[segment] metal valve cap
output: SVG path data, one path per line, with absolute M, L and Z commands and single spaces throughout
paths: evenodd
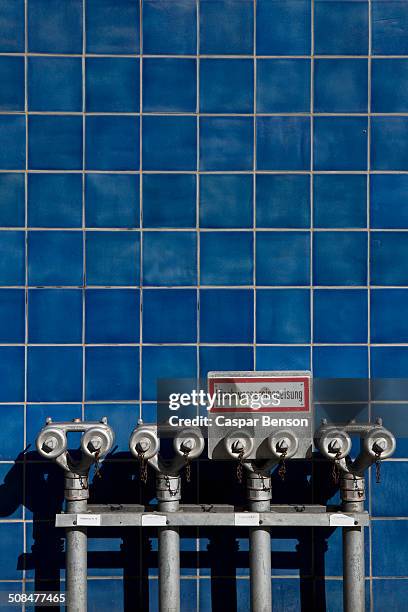
M 372 428 L 366 435 L 364 438 L 363 443 L 364 450 L 373 457 L 384 459 L 388 458 L 395 452 L 396 442 L 394 435 L 389 431 L 381 426 L 377 426 Z
M 64 431 L 56 427 L 46 425 L 40 432 L 37 438 L 36 443 L 37 450 L 39 454 L 46 458 L 53 459 L 61 455 L 67 449 L 67 439 Z
M 268 448 L 273 456 L 280 458 L 283 456 L 288 459 L 294 456 L 298 450 L 299 442 L 298 438 L 291 430 L 278 430 L 268 436 L 267 441 Z
M 317 444 L 320 451 L 324 456 L 330 459 L 342 459 L 350 453 L 352 444 L 349 434 L 343 429 L 336 427 L 328 427 L 323 431 L 321 435 L 317 440 Z
M 87 430 L 83 435 L 81 439 L 81 449 L 86 455 L 94 458 L 96 453 L 101 457 L 107 454 L 112 447 L 114 440 L 114 435 L 112 430 L 107 424 L 100 424 Z
M 233 431 L 227 435 L 224 439 L 224 445 L 226 450 L 231 457 L 236 460 L 239 458 L 245 458 L 249 456 L 252 452 L 254 445 L 254 441 L 252 436 L 246 431 L 241 429 Z
M 129 442 L 130 452 L 137 458 L 143 457 L 145 460 L 150 459 L 158 453 L 160 444 L 156 432 L 146 426 L 137 427 L 132 433 Z
M 196 428 L 185 428 L 178 432 L 173 441 L 173 445 L 175 452 L 179 455 L 184 456 L 187 454 L 189 459 L 194 459 L 198 457 L 202 454 L 205 445 L 204 438 L 200 430 Z

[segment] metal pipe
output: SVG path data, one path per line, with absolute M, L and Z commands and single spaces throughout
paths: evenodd
M 158 527 L 158 553 L 159 575 L 159 608 L 160 612 L 180 612 L 180 542 L 179 529 L 176 527 Z M 162 474 L 157 474 L 157 487 L 158 507 L 159 511 L 170 512 L 175 512 L 179 511 L 181 478 L 178 476 L 169 476 Z
M 250 575 L 250 590 L 251 612 L 272 612 L 271 566 L 271 540 L 270 529 L 267 527 L 251 527 L 249 530 L 249 553 Z M 247 488 L 250 511 L 260 513 L 270 511 L 271 485 L 271 480 L 269 476 L 265 476 L 255 473 L 249 473 L 247 479 Z
M 365 562 L 364 539 L 364 527 L 354 526 L 343 527 L 343 602 L 344 612 L 365 612 Z M 342 477 L 341 487 L 342 499 L 342 510 L 345 512 L 363 512 L 365 495 L 364 488 L 364 478 L 356 477 L 351 474 L 344 474 Z
M 67 612 L 86 612 L 87 608 L 87 531 L 86 527 L 71 527 L 66 529 L 66 576 Z M 67 512 L 77 514 L 87 512 L 87 499 L 74 501 L 67 501 Z

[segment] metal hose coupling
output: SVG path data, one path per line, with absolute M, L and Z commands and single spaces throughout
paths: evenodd
M 42 457 L 50 459 L 59 465 L 65 471 L 65 496 L 68 501 L 87 499 L 89 495 L 88 490 L 88 480 L 89 470 L 92 465 L 96 465 L 96 473 L 99 473 L 99 464 L 113 446 L 114 440 L 114 432 L 107 423 L 107 418 L 103 417 L 100 422 L 89 421 L 87 422 L 76 419 L 70 422 L 52 422 L 51 418 L 47 418 L 46 425 L 37 436 L 36 443 L 37 451 Z M 74 460 L 69 453 L 68 446 L 67 434 L 73 432 L 82 432 L 80 443 L 81 456 L 79 460 Z

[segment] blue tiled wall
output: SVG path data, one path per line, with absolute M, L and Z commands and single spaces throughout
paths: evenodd
M 40 463 L 34 451 L 35 436 L 48 415 L 57 420 L 108 416 L 117 433 L 117 449 L 92 491 L 93 500 L 126 502 L 138 499 L 137 467 L 126 456 L 128 435 L 140 415 L 154 421 L 157 376 L 193 377 L 213 369 L 313 369 L 315 377 L 407 377 L 408 368 L 408 0 L 0 0 L 0 571 L 0 591 L 63 588 L 62 534 L 52 529 L 52 517 L 62 506 L 61 472 L 52 465 Z M 395 459 L 384 464 L 382 486 L 369 483 L 368 506 L 374 516 L 367 538 L 367 610 L 397 612 L 406 608 L 408 511 L 407 476 L 408 447 L 402 439 Z M 341 610 L 341 533 L 273 532 L 273 610 Z M 210 533 L 182 539 L 182 610 L 248 610 L 248 544 L 244 535 Z M 156 545 L 129 534 L 108 532 L 90 540 L 89 610 L 122 609 L 124 597 L 129 609 L 156 610 L 157 593 Z M 276 499 L 283 501 L 327 501 L 336 491 L 321 492 L 330 476 L 315 474 L 314 493 L 309 484 L 310 466 L 303 465 L 283 483 L 275 482 Z M 216 471 L 219 482 L 208 491 L 202 479 L 199 501 L 212 501 L 216 491 L 226 502 L 238 494 L 232 472 L 225 466 Z M 404 405 L 392 405 L 399 398 L 382 389 L 382 404 L 362 402 L 358 408 L 364 416 L 403 414 Z

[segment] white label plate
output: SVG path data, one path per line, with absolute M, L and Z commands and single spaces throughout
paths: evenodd
M 242 512 L 244 513 L 235 513 L 234 522 L 235 526 L 259 526 L 259 513 Z
M 77 525 L 80 526 L 100 526 L 101 524 L 101 517 L 100 515 L 92 514 L 78 514 L 77 517 Z
M 341 513 L 337 513 L 335 514 L 331 514 L 330 517 L 329 522 L 330 526 L 353 526 L 354 524 L 354 518 Z
M 166 515 L 152 514 L 142 514 L 141 521 L 142 526 L 166 526 Z

